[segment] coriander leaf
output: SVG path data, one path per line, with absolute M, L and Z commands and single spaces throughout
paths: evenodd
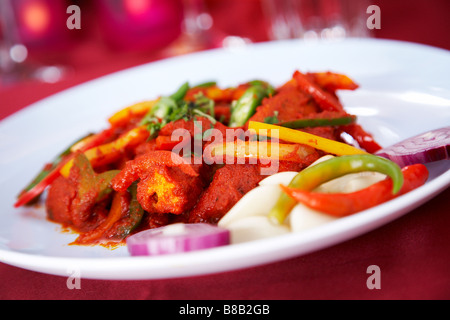
M 279 123 L 278 115 L 279 113 L 278 111 L 274 111 L 274 115 L 269 117 L 266 117 L 263 122 L 269 124 L 275 124 Z

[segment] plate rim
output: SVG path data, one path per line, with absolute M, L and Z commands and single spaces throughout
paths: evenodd
M 219 47 L 191 53 L 163 58 L 151 61 L 126 68 L 108 73 L 63 89 L 38 100 L 25 106 L 0 120 L 0 124 L 25 112 L 30 108 L 34 108 L 47 100 L 56 98 L 60 95 L 66 94 L 74 90 L 81 90 L 83 87 L 92 85 L 92 83 L 101 82 L 113 77 L 119 77 L 119 76 L 147 66 L 169 63 L 173 61 L 187 59 L 194 56 L 208 55 L 212 53 L 228 50 L 233 51 L 233 48 L 221 48 Z M 333 44 L 359 42 L 376 43 L 389 45 L 390 44 L 413 48 L 414 47 L 425 50 L 433 51 L 439 53 L 450 55 L 450 50 L 426 44 L 403 40 L 382 38 L 366 38 L 355 37 L 336 40 L 322 39 L 319 41 L 299 39 L 285 39 L 273 41 L 264 41 L 247 44 L 242 48 L 236 50 L 257 50 L 261 47 L 267 46 L 271 47 L 275 44 L 286 45 L 291 45 L 295 46 L 299 44 L 306 46 L 320 44 Z

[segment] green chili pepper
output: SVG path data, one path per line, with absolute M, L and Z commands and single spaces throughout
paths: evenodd
M 137 223 L 139 223 L 143 215 L 144 211 L 137 199 L 137 182 L 134 182 L 128 189 L 131 195 L 130 208 L 130 218 L 134 225 L 136 226 Z
M 180 107 L 187 92 L 190 88 L 188 82 L 185 82 L 176 92 L 169 96 L 165 96 L 161 97 L 158 101 L 148 112 L 143 118 L 140 123 L 140 125 L 148 125 L 148 129 L 150 133 L 150 139 L 155 137 L 161 128 L 169 122 L 173 120 L 173 114 L 176 113 L 178 114 L 182 106 Z
M 300 119 L 279 124 L 280 126 L 295 129 L 308 127 L 331 126 L 337 126 L 350 124 L 356 122 L 356 116 L 350 115 L 336 118 L 326 118 L 304 119 Z
M 104 172 L 100 174 L 96 174 L 86 156 L 82 152 L 74 158 L 74 166 L 78 168 L 80 177 L 79 182 L 77 197 L 81 199 L 87 194 L 93 191 L 97 192 L 97 196 L 95 200 L 97 202 L 101 201 L 107 195 L 113 191 L 112 187 L 110 185 L 111 180 L 121 171 L 119 170 L 112 170 Z
M 368 171 L 379 172 L 385 174 L 391 178 L 393 182 L 393 187 L 392 191 L 394 195 L 400 190 L 403 184 L 403 175 L 400 167 L 395 163 L 384 158 L 368 154 L 363 154 L 359 155 L 352 155 L 335 157 L 307 168 L 298 173 L 287 186 L 294 188 L 310 191 L 319 186 L 320 184 L 347 174 Z M 285 193 L 283 192 L 269 214 L 269 219 L 281 224 L 283 222 L 297 202 Z
M 69 155 L 71 152 L 71 148 L 80 141 L 92 135 L 92 133 L 88 134 L 89 135 L 84 136 L 73 143 L 62 152 L 59 154 L 57 156 L 52 162 L 44 166 L 44 167 L 27 186 L 20 192 L 19 196 L 26 192 L 30 190 L 40 182 L 46 177 L 55 169 L 65 156 Z M 36 198 L 36 200 L 39 196 L 39 194 Z
M 192 87 L 195 88 L 206 88 L 218 85 L 216 81 L 210 81 L 206 82 L 200 83 Z
M 185 96 L 187 92 L 190 88 L 190 86 L 188 82 L 183 83 L 178 90 L 169 97 L 177 102 L 181 101 Z
M 232 127 L 236 127 L 243 126 L 250 118 L 255 112 L 257 107 L 261 104 L 261 102 L 265 97 L 269 96 L 273 89 L 269 86 L 263 84 L 258 81 L 256 84 L 247 89 L 239 99 L 235 103 L 232 108 L 232 112 L 230 117 L 229 126 Z
M 154 122 L 159 120 L 163 120 L 169 116 L 174 110 L 178 108 L 178 104 L 185 96 L 190 87 L 186 81 L 176 92 L 169 96 L 165 96 L 161 97 L 158 101 L 149 111 L 143 118 L 141 121 L 141 125 L 150 124 L 154 123 Z
M 122 221 L 117 225 L 116 229 L 108 232 L 113 239 L 123 239 L 133 231 L 140 223 L 144 214 L 144 211 L 137 199 L 137 180 L 127 189 L 131 196 L 129 207 L 128 217 Z
M 46 165 L 36 176 L 20 193 L 18 196 L 19 196 L 25 192 L 29 191 L 30 190 L 45 178 L 45 177 L 57 166 L 52 163 Z
M 275 91 L 275 90 L 268 82 L 261 80 L 256 80 L 258 79 L 250 81 L 247 83 L 252 86 L 262 86 L 267 88 L 271 91 Z

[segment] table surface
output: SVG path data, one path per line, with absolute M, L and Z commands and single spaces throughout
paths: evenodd
M 246 269 L 210 275 L 182 278 L 158 280 L 118 281 L 81 279 L 81 289 L 68 289 L 67 278 L 30 271 L 0 263 L 0 299 L 200 299 L 398 299 L 450 299 L 450 234 L 447 229 L 450 224 L 449 205 L 450 189 L 448 188 L 433 199 L 402 217 L 369 233 L 322 250 L 283 261 Z M 71 69 L 63 80 L 53 84 L 43 83 L 28 80 L 0 89 L 0 120 L 34 102 L 67 88 L 115 71 L 163 58 L 162 52 L 115 52 L 100 44 L 95 35 L 87 35 L 64 58 L 64 62 L 71 65 Z M 450 23 L 447 17 L 450 7 L 450 2 L 443 0 L 424 1 L 418 0 L 401 5 L 386 0 L 377 2 L 382 11 L 382 28 L 374 33 L 376 37 L 410 41 L 450 49 L 450 40 L 447 33 L 450 28 Z M 223 32 L 251 37 L 255 41 L 268 41 L 264 25 L 253 25 L 251 32 L 245 33 L 245 23 L 230 23 L 226 17 L 232 12 L 240 12 L 244 15 L 255 10 L 260 10 L 258 0 L 229 1 L 226 7 L 221 1 L 206 1 L 216 24 Z M 371 265 L 378 265 L 381 271 L 381 288 L 369 290 L 366 284 L 369 275 L 366 269 Z

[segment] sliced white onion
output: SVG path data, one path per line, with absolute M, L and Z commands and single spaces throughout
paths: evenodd
M 201 250 L 230 244 L 230 234 L 229 230 L 219 227 L 204 223 L 200 223 L 186 224 L 178 223 L 170 225 L 152 229 L 145 230 L 128 237 L 126 241 L 128 250 L 132 256 L 155 255 L 159 255 L 179 253 L 197 250 Z
M 291 210 L 289 217 L 289 222 L 290 228 L 292 232 L 299 232 L 307 230 L 327 223 L 337 219 L 331 215 L 320 212 L 312 209 L 300 203 Z
M 282 191 L 278 185 L 263 185 L 265 186 L 260 186 L 253 189 L 243 196 L 218 222 L 218 226 L 228 228 L 229 224 L 240 219 L 252 216 L 267 216 L 268 212 L 276 203 Z
M 370 186 L 371 185 L 385 179 L 386 175 L 376 172 L 363 172 L 348 174 L 329 181 L 322 184 L 313 190 L 314 192 L 327 193 L 350 193 L 355 192 Z
M 283 172 L 277 173 L 276 174 L 269 176 L 266 178 L 260 181 L 259 184 L 260 186 L 273 185 L 277 185 L 281 184 L 288 185 L 291 181 L 298 173 L 299 172 L 291 171 L 287 171 Z
M 235 244 L 236 243 L 240 243 L 265 238 L 277 236 L 284 234 L 291 232 L 290 231 L 289 227 L 285 225 L 278 225 L 274 224 L 265 216 L 250 216 L 235 220 L 234 220 L 228 224 L 227 228 L 231 231 L 231 242 Z
M 222 218 L 218 223 L 219 227 L 227 228 L 231 233 L 231 243 L 237 243 L 270 237 L 290 232 L 290 225 L 280 225 L 272 223 L 267 217 L 271 208 L 273 208 L 282 192 L 280 184 L 288 185 L 298 172 L 287 171 L 275 174 L 264 179 L 259 184 L 259 186 L 253 189 L 241 198 Z M 312 164 L 313 165 L 326 160 L 334 156 L 324 156 Z M 309 219 L 304 222 L 308 223 L 312 218 Z M 301 223 L 301 219 L 297 219 L 298 223 Z M 302 226 L 296 226 L 299 230 Z
M 231 243 L 237 243 L 255 240 L 274 236 L 292 232 L 300 232 L 332 221 L 338 219 L 332 216 L 309 208 L 299 203 L 292 210 L 287 224 L 281 225 L 272 223 L 268 218 L 269 211 L 276 203 L 282 192 L 280 184 L 288 185 L 298 172 L 282 172 L 268 177 L 261 181 L 259 186 L 255 188 L 242 197 L 230 211 L 219 221 L 218 226 L 231 230 Z M 363 172 L 344 176 L 325 183 L 314 190 L 326 193 L 340 193 L 353 192 L 364 188 L 378 181 L 385 179 L 385 175 L 375 172 Z M 330 154 L 319 159 L 310 166 L 334 157 Z
M 418 163 L 426 163 L 450 158 L 450 126 L 430 131 L 410 138 L 378 151 L 376 155 L 389 159 L 397 163 L 401 167 Z

